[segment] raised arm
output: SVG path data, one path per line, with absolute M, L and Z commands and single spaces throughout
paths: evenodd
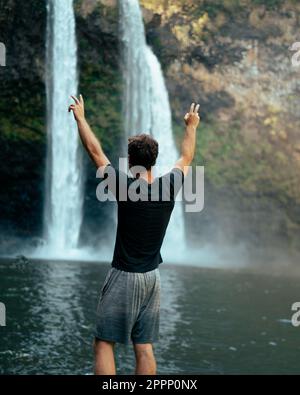
M 196 142 L 196 131 L 200 121 L 200 118 L 198 113 L 200 106 L 199 104 L 195 105 L 194 102 L 191 106 L 189 113 L 185 114 L 184 120 L 186 125 L 185 134 L 182 142 L 181 149 L 181 156 L 176 163 L 174 167 L 182 170 L 185 176 L 188 171 L 188 167 L 191 163 L 194 157 Z
M 74 117 L 77 123 L 79 133 L 82 143 L 90 157 L 95 164 L 97 168 L 108 165 L 110 162 L 104 153 L 101 144 L 92 131 L 88 123 L 85 118 L 84 101 L 82 95 L 80 95 L 79 99 L 74 96 L 71 96 L 75 103 L 69 106 L 69 112 L 73 112 Z

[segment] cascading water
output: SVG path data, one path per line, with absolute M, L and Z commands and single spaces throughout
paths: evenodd
M 67 107 L 71 94 L 76 94 L 78 86 L 77 69 L 77 47 L 75 29 L 75 20 L 73 6 L 73 0 L 48 0 L 47 51 L 47 93 L 48 131 L 47 188 L 45 214 L 45 225 L 46 247 L 50 254 L 65 255 L 77 247 L 82 217 L 82 205 L 83 201 L 82 186 L 82 167 L 78 136 L 74 119 L 67 111 Z
M 124 121 L 126 137 L 143 132 L 150 133 L 155 137 L 159 144 L 159 156 L 157 164 L 164 172 L 169 171 L 177 160 L 178 156 L 172 132 L 171 112 L 168 95 L 159 61 L 153 53 L 150 47 L 146 45 L 145 33 L 141 11 L 138 0 L 120 0 L 120 18 L 121 38 L 123 49 L 124 107 Z M 184 222 L 182 205 L 177 203 L 171 218 L 164 245 L 163 255 L 174 262 L 174 258 L 181 259 L 180 252 L 184 252 Z

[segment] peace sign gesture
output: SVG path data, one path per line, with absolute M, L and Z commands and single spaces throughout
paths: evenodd
M 84 101 L 82 95 L 81 96 L 80 94 L 79 99 L 75 96 L 71 96 L 75 103 L 70 105 L 68 110 L 69 112 L 73 111 L 73 114 L 76 121 L 84 120 L 85 119 L 84 106 Z
M 195 105 L 195 103 L 192 103 L 190 109 L 190 111 L 185 115 L 184 120 L 187 126 L 191 126 L 195 128 L 197 128 L 199 124 L 200 120 L 200 117 L 198 113 L 200 106 L 199 104 Z

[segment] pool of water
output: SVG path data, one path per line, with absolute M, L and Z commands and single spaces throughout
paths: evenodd
M 300 362 L 298 357 L 300 349 L 300 329 L 291 325 L 291 305 L 300 299 L 299 277 L 275 276 L 238 271 L 211 269 L 161 264 L 162 289 L 160 339 L 155 348 L 159 374 L 295 374 L 300 373 Z M 0 374 L 92 374 L 92 346 L 95 312 L 100 288 L 110 266 L 106 264 L 92 263 L 47 261 L 17 262 L 2 260 L 0 264 L 0 301 L 6 305 L 6 327 L 0 327 Z M 131 374 L 134 370 L 134 360 L 131 346 L 116 345 L 117 369 L 119 374 Z

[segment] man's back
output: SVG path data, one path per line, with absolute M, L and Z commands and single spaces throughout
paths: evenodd
M 170 173 L 155 179 L 153 183 L 149 184 L 144 180 L 139 180 L 139 187 L 136 188 L 136 179 L 127 176 L 118 172 L 117 181 L 117 188 L 121 182 L 126 183 L 128 193 L 125 201 L 121 200 L 117 193 L 118 209 L 118 225 L 112 266 L 121 270 L 133 272 L 146 272 L 155 269 L 162 261 L 160 251 L 174 205 L 176 196 L 182 185 L 184 176 L 181 170 L 177 169 L 173 169 Z M 136 201 L 132 200 L 131 189 L 133 193 Z

